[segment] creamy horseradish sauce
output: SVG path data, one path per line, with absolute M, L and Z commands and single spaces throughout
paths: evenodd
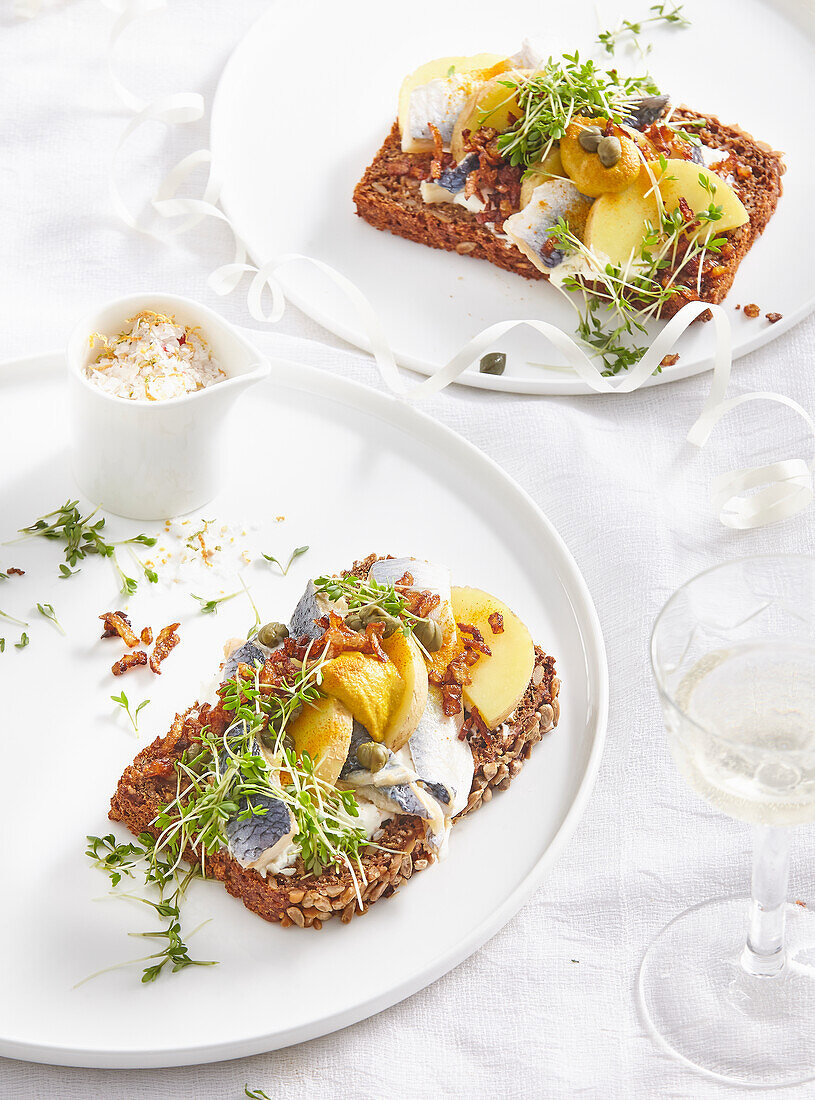
M 92 384 L 109 394 L 129 400 L 159 401 L 177 397 L 200 390 L 225 379 L 226 373 L 213 358 L 207 342 L 195 327 L 186 327 L 177 323 L 174 318 L 148 311 L 144 311 L 127 321 L 122 332 L 112 340 L 95 332 L 90 338 L 91 348 L 99 349 L 95 360 L 85 367 L 85 375 Z

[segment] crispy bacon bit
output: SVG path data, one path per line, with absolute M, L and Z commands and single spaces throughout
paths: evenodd
M 101 638 L 108 638 L 118 636 L 131 648 L 139 644 L 139 638 L 133 630 L 131 622 L 125 613 L 121 611 L 100 614 L 99 619 L 103 621 L 105 628 Z
M 430 169 L 431 179 L 436 180 L 442 175 L 444 154 L 443 141 L 440 133 L 437 127 L 430 122 L 428 127 L 431 133 L 433 141 L 433 156 Z
M 672 366 L 676 364 L 679 359 L 679 355 L 676 353 L 665 355 L 660 362 L 660 366 L 665 367 Z
M 695 218 L 694 212 L 687 201 L 684 196 L 680 196 L 678 203 L 678 206 L 686 223 L 692 222 Z
M 778 312 L 769 312 L 765 314 L 766 320 L 772 324 L 776 323 L 782 319 L 783 315 Z
M 502 613 L 496 611 L 488 616 L 488 620 L 491 630 L 494 635 L 500 634 L 504 632 L 504 625 Z
M 458 630 L 464 636 L 462 639 L 466 650 L 472 649 L 476 649 L 487 656 L 491 656 L 491 651 L 479 629 L 473 625 L 469 624 L 457 623 Z
M 521 169 L 507 164 L 498 146 L 499 133 L 491 127 L 484 127 L 470 134 L 464 134 L 466 152 L 477 152 L 480 166 L 468 175 L 465 187 L 465 199 L 477 194 L 486 204 L 485 209 L 476 215 L 476 219 L 480 224 L 493 223 L 498 230 L 502 229 L 505 218 L 520 207 Z
M 179 643 L 180 639 L 176 632 L 181 624 L 177 622 L 164 627 L 160 630 L 149 662 L 151 670 L 156 674 L 161 674 L 160 666 L 175 646 Z
M 19 568 L 15 567 L 9 567 L 7 570 L 8 575 L 16 575 L 21 576 L 25 575 L 25 571 Z
M 323 636 L 315 642 L 313 649 L 314 655 L 323 654 L 330 660 L 343 652 L 355 651 L 371 655 L 385 663 L 388 659 L 381 646 L 381 638 L 385 628 L 383 623 L 368 623 L 364 633 L 352 630 L 336 612 L 331 611 L 328 616 L 324 616 L 316 622 L 325 630 Z
M 743 312 L 745 316 L 751 319 L 757 318 L 760 314 L 760 309 L 758 305 L 754 303 L 749 303 L 743 307 Z
M 153 640 L 153 634 L 151 626 L 145 626 L 140 633 L 141 642 L 145 645 L 150 645 Z
M 468 739 L 468 732 L 471 737 L 480 737 L 487 747 L 494 745 L 497 736 L 489 729 L 477 708 L 473 707 L 470 711 L 467 721 L 459 733 L 459 739 L 463 740 Z
M 121 659 L 111 666 L 111 670 L 114 676 L 118 676 L 122 675 L 131 669 L 138 666 L 148 664 L 148 658 L 147 653 L 143 650 L 139 650 L 124 654 Z

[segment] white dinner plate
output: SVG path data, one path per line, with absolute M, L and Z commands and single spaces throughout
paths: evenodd
M 295 546 L 310 545 L 285 577 L 260 560 L 242 572 L 264 617 L 286 619 L 308 577 L 342 568 L 373 550 L 422 556 L 450 564 L 455 581 L 492 589 L 520 613 L 539 642 L 554 655 L 563 681 L 561 725 L 541 742 L 511 788 L 454 828 L 448 860 L 419 874 L 396 895 L 346 926 L 332 920 L 319 932 L 270 925 L 248 911 L 216 882 L 193 882 L 184 914 L 187 930 L 211 918 L 189 943 L 193 957 L 219 960 L 218 967 L 190 968 L 142 986 L 139 967 L 115 970 L 74 988 L 75 982 L 104 967 L 148 953 L 144 942 L 126 934 L 154 926 L 143 904 L 105 898 L 107 878 L 84 858 L 85 834 L 128 833 L 107 821 L 108 800 L 126 763 L 197 697 L 200 685 L 218 669 L 224 639 L 245 633 L 254 616 L 244 595 L 221 605 L 217 614 L 201 615 L 184 584 L 142 585 L 128 607 L 135 625 L 181 622 L 181 643 L 166 660 L 160 678 L 141 668 L 115 680 L 109 669 L 123 647 L 100 639 L 99 614 L 122 606 L 111 567 L 103 558 L 87 558 L 71 579 L 58 579 L 61 544 L 34 539 L 0 547 L 0 570 L 17 565 L 26 575 L 0 582 L 0 608 L 30 622 L 28 647 L 15 649 L 22 628 L 0 622 L 7 646 L 0 656 L 3 706 L 3 794 L 0 1054 L 69 1066 L 144 1067 L 197 1063 L 258 1053 L 333 1031 L 380 1010 L 419 990 L 464 959 L 508 921 L 541 882 L 586 806 L 601 754 L 607 714 L 607 671 L 601 633 L 589 593 L 565 545 L 533 501 L 489 459 L 449 430 L 395 399 L 314 369 L 277 361 L 269 379 L 241 399 L 227 428 L 226 489 L 203 513 L 229 523 L 253 523 L 261 549 L 284 560 Z M 77 494 L 67 464 L 63 358 L 53 354 L 0 367 L 1 541 Z M 137 741 L 109 697 L 123 689 L 134 703 L 148 697 Z M 122 538 L 159 525 L 109 519 L 110 537 Z M 65 638 L 36 613 L 36 603 L 52 604 L 67 633 Z M 198 583 L 191 591 L 210 598 L 224 587 Z
M 555 288 L 452 253 L 441 252 L 376 230 L 356 216 L 351 193 L 393 124 L 399 87 L 404 75 L 431 58 L 488 51 L 513 53 L 527 35 L 558 53 L 576 48 L 588 56 L 599 29 L 643 13 L 620 10 L 619 0 L 571 0 L 567 3 L 516 0 L 497 11 L 491 0 L 472 0 L 465 6 L 415 0 L 410 9 L 376 0 L 302 0 L 273 4 L 241 42 L 224 70 L 213 107 L 211 143 L 225 210 L 257 264 L 290 252 L 323 260 L 350 278 L 373 304 L 399 362 L 425 374 L 434 372 L 487 324 L 526 317 L 546 320 L 573 334 L 575 310 Z M 742 264 L 726 303 L 734 328 L 734 356 L 739 357 L 785 332 L 815 307 L 815 219 L 812 215 L 811 184 L 815 174 L 815 145 L 811 137 L 811 105 L 815 96 L 814 7 L 799 0 L 688 0 L 683 7 L 694 24 L 689 29 L 659 28 L 644 37 L 655 46 L 644 61 L 624 47 L 602 63 L 642 71 L 647 65 L 659 85 L 677 100 L 740 126 L 786 153 L 785 193 L 765 233 Z M 475 364 L 460 379 L 467 385 L 513 392 L 563 394 L 590 392 L 537 333 L 522 327 L 495 345 L 509 354 L 505 376 L 480 375 Z M 348 299 L 320 271 L 302 263 L 285 268 L 279 276 L 290 300 L 324 327 L 361 348 L 369 347 L 365 331 Z M 713 345 L 711 326 L 695 325 L 677 346 L 679 361 L 649 381 L 656 385 L 711 369 Z M 758 303 L 761 317 L 751 321 L 733 307 Z M 766 311 L 784 314 L 774 326 L 763 318 Z

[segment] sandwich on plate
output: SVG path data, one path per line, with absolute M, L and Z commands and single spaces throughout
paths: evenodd
M 419 559 L 370 556 L 346 572 L 311 580 L 287 623 L 266 623 L 248 639 L 229 643 L 212 697 L 177 716 L 170 732 L 143 750 L 123 774 L 111 802 L 110 816 L 141 838 L 147 834 L 170 861 L 188 860 L 262 917 L 286 926 L 316 927 L 335 915 L 345 923 L 446 853 L 452 825 L 509 785 L 540 738 L 558 724 L 559 704 L 554 659 L 535 644 L 523 622 L 498 598 L 474 588 L 452 587 L 449 569 Z
M 729 291 L 741 261 L 768 224 L 782 192 L 782 156 L 740 128 L 686 106 L 679 106 L 647 76 L 623 77 L 575 54 L 545 57 L 527 40 L 518 54 L 447 57 L 428 62 L 406 77 L 399 92 L 398 119 L 353 193 L 358 214 L 372 226 L 429 246 L 484 260 L 528 278 L 547 280 L 562 290 L 580 292 L 578 336 L 601 357 L 608 374 L 636 363 L 644 350 L 631 345 L 649 320 L 670 317 L 689 301 L 720 303 Z

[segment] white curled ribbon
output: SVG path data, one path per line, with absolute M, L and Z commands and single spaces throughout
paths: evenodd
M 246 249 L 225 212 L 217 205 L 219 190 L 209 150 L 199 150 L 182 159 L 163 180 L 151 203 L 155 211 L 165 219 L 179 218 L 167 235 L 183 234 L 208 216 L 228 224 L 235 242 L 234 260 L 211 273 L 207 284 L 218 295 L 232 294 L 246 274 L 253 275 L 246 302 L 252 319 L 266 325 L 280 321 L 286 309 L 286 296 L 277 275 L 283 267 L 306 262 L 319 270 L 346 296 L 362 327 L 383 383 L 396 397 L 413 403 L 437 393 L 459 378 L 503 336 L 521 326 L 530 327 L 557 348 L 580 379 L 595 393 L 632 393 L 648 381 L 691 323 L 707 310 L 711 312 L 715 338 L 711 389 L 703 410 L 686 437 L 689 442 L 702 449 L 717 423 L 735 407 L 753 400 L 768 400 L 786 405 L 804 418 L 815 440 L 815 422 L 794 400 L 775 393 L 749 393 L 725 400 L 732 364 L 730 324 L 722 307 L 699 302 L 688 303 L 666 323 L 642 358 L 623 376 L 612 379 L 603 375 L 597 364 L 569 335 L 550 323 L 536 319 L 499 322 L 480 331 L 430 377 L 410 385 L 401 374 L 378 315 L 362 291 L 343 274 L 319 259 L 295 253 L 281 255 L 257 266 L 249 262 Z M 813 500 L 815 453 L 809 462 L 796 458 L 723 473 L 711 485 L 711 503 L 723 525 L 744 530 L 773 523 L 803 511 Z M 164 7 L 167 0 L 105 0 L 118 14 L 110 35 L 111 76 L 119 98 L 135 113 L 116 147 L 111 175 L 111 195 L 116 210 L 125 223 L 140 232 L 158 237 L 131 215 L 114 181 L 117 155 L 134 131 L 150 120 L 176 125 L 200 120 L 206 107 L 198 93 L 178 93 L 147 103 L 124 86 L 115 75 L 112 59 L 116 43 L 133 20 Z M 177 191 L 193 171 L 205 163 L 210 171 L 202 198 L 179 197 Z M 263 304 L 267 294 L 271 300 L 268 310 Z

